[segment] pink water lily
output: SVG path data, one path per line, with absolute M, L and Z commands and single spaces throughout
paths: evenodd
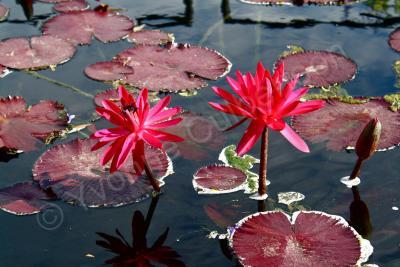
M 303 140 L 284 120 L 285 117 L 302 114 L 316 110 L 323 106 L 325 101 L 315 100 L 303 102 L 299 99 L 308 92 L 308 88 L 294 89 L 298 80 L 298 77 L 288 82 L 282 89 L 283 83 L 284 67 L 283 63 L 279 64 L 273 76 L 259 62 L 255 76 L 250 73 L 243 75 L 238 70 L 237 75 L 237 81 L 227 76 L 227 81 L 232 89 L 239 97 L 233 95 L 221 88 L 213 87 L 214 92 L 225 100 L 228 104 L 209 103 L 214 109 L 237 116 L 244 117 L 236 126 L 248 119 L 252 120 L 237 148 L 237 153 L 241 156 L 251 149 L 260 137 L 266 127 L 279 132 L 294 146 L 301 151 L 305 152 L 309 152 L 309 148 Z
M 96 107 L 96 112 L 117 127 L 99 130 L 92 135 L 92 138 L 98 139 L 98 143 L 91 150 L 96 150 L 104 146 L 109 144 L 104 153 L 101 159 L 101 164 L 105 166 L 111 159 L 111 164 L 110 173 L 118 170 L 126 161 L 131 153 L 134 162 L 134 166 L 137 173 L 141 174 L 145 168 L 147 174 L 144 152 L 145 143 L 159 149 L 163 149 L 162 144 L 164 141 L 173 142 L 179 142 L 184 140 L 180 137 L 159 130 L 181 123 L 182 118 L 172 118 L 181 112 L 181 107 L 167 108 L 170 101 L 170 96 L 161 100 L 151 108 L 148 99 L 148 90 L 144 88 L 141 92 L 136 101 L 132 95 L 121 86 L 118 90 L 121 104 L 120 106 L 109 100 L 102 100 L 103 107 Z
M 298 76 L 288 82 L 283 86 L 284 67 L 283 63 L 278 64 L 275 72 L 271 75 L 269 71 L 264 68 L 261 62 L 259 62 L 255 76 L 250 73 L 244 75 L 238 71 L 236 80 L 227 76 L 227 80 L 232 89 L 238 96 L 233 95 L 222 88 L 214 87 L 214 92 L 226 101 L 226 104 L 222 104 L 210 102 L 209 103 L 214 109 L 244 118 L 228 129 L 233 129 L 249 119 L 251 120 L 249 125 L 238 145 L 237 150 L 237 154 L 241 156 L 250 150 L 261 136 L 260 169 L 259 173 L 258 192 L 259 198 L 266 199 L 267 173 L 268 137 L 268 129 L 278 131 L 294 146 L 301 151 L 305 152 L 309 152 L 309 148 L 302 138 L 284 121 L 285 117 L 302 114 L 316 110 L 324 106 L 324 101 L 316 100 L 304 102 L 299 99 L 308 92 L 308 88 L 294 89 L 298 80 Z

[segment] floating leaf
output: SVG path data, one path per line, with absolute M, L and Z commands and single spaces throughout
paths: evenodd
M 327 141 L 327 148 L 331 150 L 338 151 L 351 147 L 355 147 L 356 142 L 364 127 L 371 119 L 378 118 L 382 125 L 382 131 L 378 148 L 380 150 L 388 149 L 400 144 L 400 136 L 397 129 L 400 127 L 400 113 L 391 111 L 390 104 L 381 98 L 374 98 L 365 103 L 359 104 L 354 104 L 344 103 L 337 100 L 329 100 L 323 108 L 317 111 L 304 115 L 295 116 L 292 121 L 293 127 L 299 134 L 307 140 L 316 143 Z
M 395 112 L 399 110 L 400 108 L 400 94 L 398 93 L 396 94 L 389 94 L 384 96 L 384 100 L 390 104 L 390 109 Z
M 109 89 L 95 95 L 94 100 L 95 105 L 99 107 L 103 107 L 102 102 L 104 100 L 109 100 L 114 102 L 118 105 L 120 106 L 119 98 L 120 99 L 117 89 Z
M 200 168 L 194 175 L 193 186 L 199 193 L 204 194 L 218 194 L 234 192 L 238 191 L 243 189 L 246 181 L 246 174 L 242 171 L 238 169 L 232 167 L 226 166 L 222 166 L 214 165 Z
M 58 145 L 46 151 L 37 161 L 34 166 L 33 171 L 34 180 L 38 182 L 45 189 L 51 188 L 54 193 L 60 198 L 67 202 L 90 207 L 98 207 L 102 206 L 109 207 L 113 207 L 140 201 L 148 196 L 153 190 L 146 176 L 137 176 L 134 171 L 132 159 L 128 161 L 120 170 L 111 174 L 109 172 L 109 164 L 102 166 L 99 162 L 104 149 L 102 149 L 92 152 L 91 148 L 97 141 L 85 138 L 85 140 L 75 140 L 67 144 Z M 147 161 L 155 176 L 162 183 L 163 178 L 172 173 L 172 164 L 167 155 L 160 150 L 146 146 L 145 151 Z
M 398 28 L 395 30 L 390 34 L 388 42 L 391 48 L 395 50 L 396 52 L 400 52 L 400 29 Z
M 285 62 L 285 73 L 284 77 L 286 81 L 292 79 L 297 75 L 304 76 L 303 84 L 307 86 L 316 87 L 327 87 L 334 84 L 348 81 L 354 78 L 358 66 L 350 59 L 340 54 L 326 51 L 306 51 L 304 52 L 300 52 L 283 57 L 282 57 L 277 61 L 276 65 L 282 62 Z
M 139 45 L 128 49 L 120 53 L 109 63 L 102 62 L 91 65 L 86 68 L 85 72 L 90 78 L 102 81 L 119 80 L 124 83 L 131 85 L 138 88 L 147 88 L 153 91 L 165 91 L 178 92 L 184 90 L 189 90 L 198 89 L 207 85 L 204 79 L 215 80 L 225 75 L 230 69 L 231 64 L 228 60 L 217 52 L 206 48 L 191 46 L 184 44 L 170 44 L 164 47 L 153 45 Z M 123 66 L 122 72 L 116 71 Z M 102 73 L 107 74 L 103 78 Z
M 173 34 L 164 32 L 159 30 L 149 30 L 142 29 L 138 30 L 135 30 L 131 33 L 128 36 L 128 41 L 133 42 L 136 44 L 156 45 L 160 45 L 168 43 L 173 43 L 175 38 Z
M 112 81 L 125 79 L 126 75 L 133 74 L 134 72 L 133 68 L 126 66 L 122 63 L 115 61 L 108 61 L 106 62 L 99 62 L 86 67 L 85 72 L 86 75 L 95 80 L 104 81 Z
M 17 97 L 0 98 L 0 148 L 14 149 L 26 151 L 31 151 L 35 149 L 38 140 L 46 141 L 50 137 L 58 136 L 56 135 L 67 127 L 67 116 L 65 116 L 64 106 L 56 102 L 50 101 L 42 101 L 30 107 L 26 107 L 26 101 L 21 97 L 15 96 Z
M 6 67 L 17 69 L 31 69 L 46 68 L 52 65 L 57 65 L 67 61 L 75 54 L 75 47 L 71 44 L 62 39 L 52 36 L 39 36 L 28 38 L 13 38 L 0 41 L 0 64 Z
M 290 0 L 238 0 L 241 2 L 249 4 L 262 5 L 288 5 L 292 4 L 292 1 Z
M 259 178 L 258 174 L 250 171 L 253 167 L 253 164 L 259 163 L 259 159 L 255 158 L 252 156 L 246 154 L 242 156 L 238 156 L 236 152 L 236 145 L 231 145 L 224 148 L 221 152 L 218 159 L 224 163 L 225 165 L 240 169 L 245 173 L 247 177 L 245 193 L 249 194 L 257 192 L 258 188 L 258 182 Z M 271 182 L 267 180 L 267 186 Z
M 55 196 L 49 192 L 43 191 L 36 183 L 30 182 L 21 182 L 5 188 L 0 189 L 0 209 L 13 214 L 18 215 L 29 215 L 37 213 L 46 208 L 46 200 L 54 200 Z
M 76 45 L 80 44 L 82 45 L 91 43 L 93 36 L 104 43 L 119 40 L 127 36 L 132 30 L 136 22 L 125 16 L 115 13 L 107 11 L 103 12 L 91 10 L 86 10 L 84 11 L 77 11 L 61 14 L 54 17 L 45 22 L 42 29 L 44 35 L 49 35 L 56 36 L 69 41 Z
M 365 240 L 352 228 L 348 224 L 342 217 L 330 215 L 325 213 L 313 211 L 309 212 L 295 212 L 291 218 L 283 212 L 267 212 L 257 213 L 244 218 L 236 224 L 236 228 L 231 237 L 231 245 L 241 264 L 245 266 L 250 266 L 254 267 L 263 266 L 279 266 L 283 267 L 300 266 L 353 266 L 366 261 L 372 252 L 372 248 L 369 241 Z
M 284 204 L 288 205 L 288 206 L 295 202 L 297 202 L 302 200 L 306 197 L 304 195 L 298 192 L 282 192 L 278 193 L 278 202 Z
M 0 21 L 1 21 L 5 20 L 8 16 L 9 12 L 9 9 L 5 6 L 1 4 L 0 5 Z
M 53 7 L 54 9 L 55 10 L 62 13 L 66 13 L 74 11 L 81 11 L 89 9 L 89 4 L 84 0 L 73 0 L 71 1 L 61 2 L 57 4 Z

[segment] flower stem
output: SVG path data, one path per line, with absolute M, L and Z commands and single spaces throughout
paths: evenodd
M 153 173 L 148 165 L 146 159 L 144 162 L 144 169 L 148 178 L 150 182 L 153 187 L 153 188 L 156 192 L 160 192 L 160 188 L 159 183 L 155 178 L 153 174 Z
M 262 134 L 261 141 L 260 162 L 259 178 L 258 193 L 261 196 L 266 194 L 267 190 L 267 168 L 268 148 L 268 127 L 265 127 Z
M 363 160 L 359 158 L 358 158 L 356 163 L 350 176 L 349 180 L 355 179 L 358 175 L 359 175 Z

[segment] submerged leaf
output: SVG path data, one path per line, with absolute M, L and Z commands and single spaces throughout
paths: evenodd
M 25 101 L 22 97 L 15 96 L 16 97 L 0 98 L 0 148 L 14 149 L 26 151 L 31 151 L 36 149 L 37 142 L 40 140 L 45 141 L 50 136 L 57 136 L 67 125 L 67 116 L 65 116 L 64 106 L 56 102 L 48 101 L 42 101 L 28 108 Z
M 365 240 L 352 228 L 348 224 L 342 217 L 330 215 L 325 213 L 313 211 L 309 212 L 295 212 L 291 218 L 283 212 L 273 212 L 267 212 L 257 213 L 244 218 L 236 224 L 236 228 L 231 237 L 231 245 L 241 264 L 245 266 L 259 267 L 270 266 L 290 267 L 295 266 L 352 266 L 360 264 L 368 259 L 370 253 L 372 253 L 372 248 L 369 241 Z M 365 251 L 368 250 L 369 254 Z
M 354 61 L 340 54 L 326 51 L 304 51 L 282 57 L 276 62 L 276 66 L 282 62 L 285 64 L 285 71 L 284 80 L 292 80 L 297 75 L 304 76 L 303 84 L 312 87 L 327 87 L 338 83 L 342 83 L 353 79 L 356 74 L 357 66 Z
M 29 69 L 46 68 L 52 65 L 56 65 L 61 64 L 71 59 L 75 52 L 75 47 L 71 44 L 62 39 L 51 36 L 37 36 L 29 38 L 13 38 L 0 41 L 0 64 L 6 67 L 17 69 Z
M 46 208 L 46 200 L 54 200 L 55 196 L 51 193 L 42 190 L 36 183 L 30 182 L 21 182 L 5 188 L 0 189 L 0 209 L 13 214 L 18 215 L 28 215 L 35 214 Z
M 83 45 L 92 43 L 92 38 L 95 37 L 102 42 L 105 43 L 119 40 L 127 36 L 132 30 L 136 23 L 134 20 L 122 15 L 107 11 L 103 12 L 99 12 L 92 10 L 87 10 L 83 11 L 77 11 L 61 14 L 54 17 L 45 22 L 42 29 L 43 34 L 55 36 L 67 40 L 76 45 Z
M 153 190 L 146 176 L 137 176 L 134 171 L 132 157 L 119 171 L 109 174 L 109 164 L 102 166 L 100 163 L 100 159 L 105 149 L 101 149 L 92 152 L 91 149 L 96 142 L 96 140 L 86 139 L 84 140 L 75 140 L 69 143 L 58 145 L 46 151 L 37 161 L 34 166 L 33 171 L 34 180 L 38 182 L 42 188 L 46 189 L 51 188 L 54 193 L 60 198 L 70 203 L 91 207 L 111 206 L 114 207 L 140 201 L 149 196 Z M 167 155 L 160 150 L 146 146 L 145 151 L 145 156 L 149 165 L 155 176 L 163 186 L 163 178 L 172 173 L 172 164 Z
M 391 111 L 390 104 L 381 98 L 374 98 L 365 103 L 359 104 L 354 104 L 344 103 L 337 100 L 328 100 L 324 108 L 306 115 L 295 116 L 292 121 L 293 127 L 302 137 L 314 143 L 327 142 L 327 148 L 336 151 L 348 148 L 354 148 L 357 140 L 361 133 L 364 126 L 372 119 L 376 118 L 382 123 L 382 131 L 378 147 L 379 151 L 391 148 L 400 144 L 400 136 L 397 130 L 400 126 L 400 113 Z
M 400 29 L 398 28 L 395 30 L 390 34 L 388 42 L 391 48 L 397 52 L 400 52 Z
M 158 30 L 151 30 L 142 29 L 138 30 L 135 30 L 128 35 L 128 41 L 132 42 L 138 45 L 140 44 L 153 45 L 162 45 L 168 43 L 173 43 L 175 38 L 173 34 L 165 32 Z
M 139 45 L 128 49 L 120 53 L 109 63 L 103 62 L 92 64 L 85 69 L 85 73 L 91 78 L 102 81 L 119 80 L 123 83 L 139 88 L 147 88 L 152 91 L 165 91 L 178 92 L 184 90 L 189 90 L 198 89 L 207 85 L 204 79 L 215 80 L 225 75 L 230 69 L 231 64 L 228 60 L 217 52 L 210 49 L 182 44 L 171 44 L 164 47 L 153 45 Z M 101 73 L 108 74 L 103 77 Z M 122 71 L 117 71 L 120 67 Z

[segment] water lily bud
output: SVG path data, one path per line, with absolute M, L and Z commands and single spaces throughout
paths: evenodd
M 369 157 L 373 155 L 376 150 L 377 149 L 380 138 L 381 132 L 382 127 L 380 121 L 376 118 L 374 118 L 366 125 L 359 137 L 357 141 L 355 149 L 356 151 L 357 156 L 362 160 L 368 159 Z

